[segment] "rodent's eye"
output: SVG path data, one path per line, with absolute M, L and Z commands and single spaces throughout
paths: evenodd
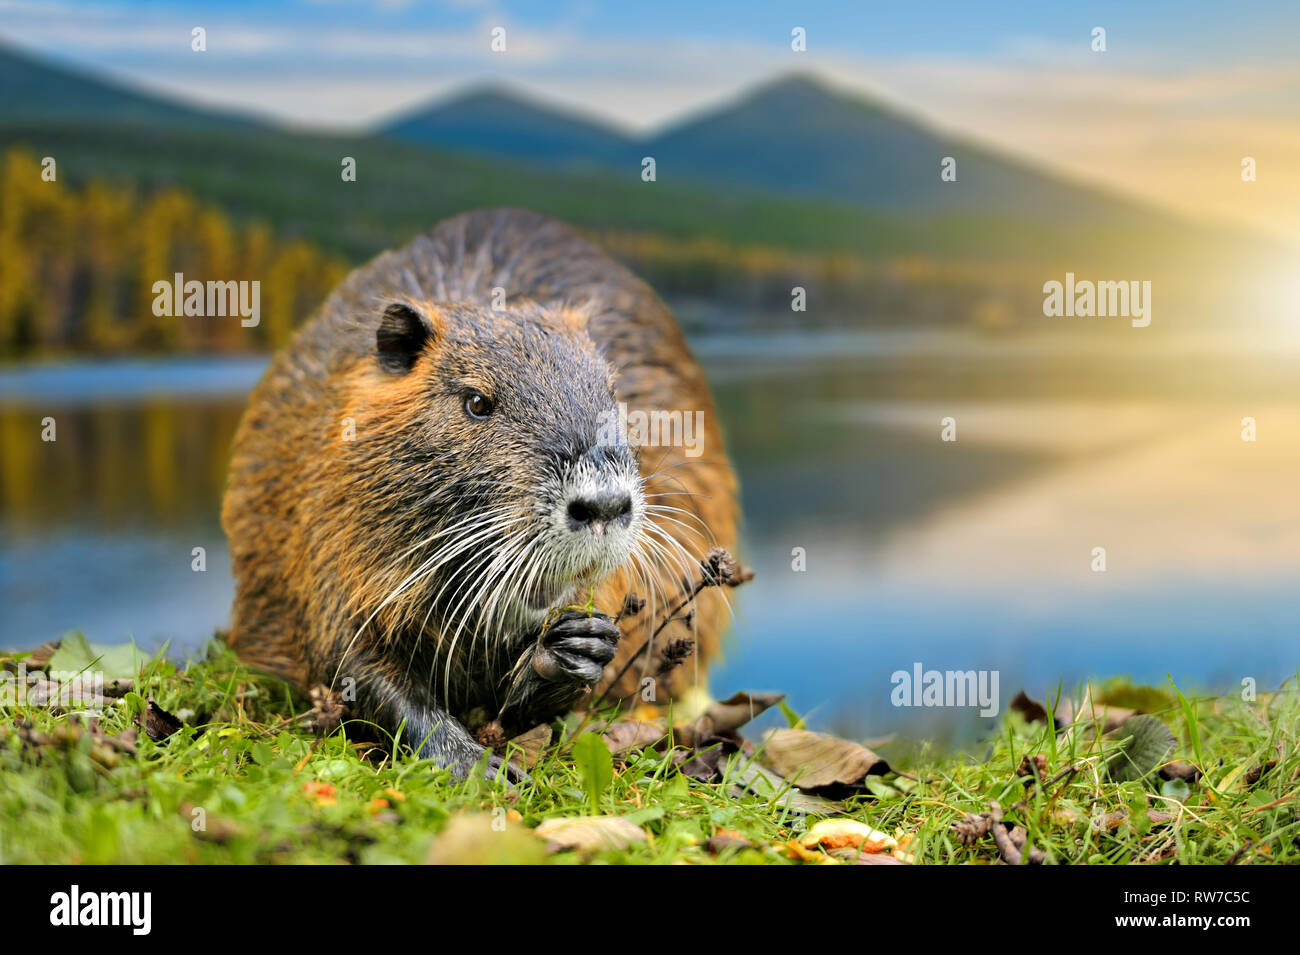
M 473 392 L 466 396 L 464 407 L 467 414 L 474 419 L 481 420 L 487 418 L 493 410 L 492 402 L 485 396 L 477 392 Z

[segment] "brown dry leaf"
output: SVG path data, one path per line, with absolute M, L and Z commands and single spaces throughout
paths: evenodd
M 1273 759 L 1252 767 L 1244 776 L 1244 781 L 1247 786 L 1253 786 L 1257 784 L 1264 775 L 1277 766 L 1279 760 Z
M 137 718 L 137 723 L 142 726 L 149 737 L 156 742 L 163 740 L 183 728 L 183 724 L 174 716 L 159 706 L 153 698 L 149 697 L 147 701 L 147 707 Z
M 1168 763 L 1159 769 L 1160 778 L 1166 780 L 1182 780 L 1190 784 L 1198 781 L 1202 775 L 1200 769 L 1193 765 L 1182 760 L 1176 760 Z
M 102 688 L 102 692 L 103 696 L 111 698 L 120 698 L 133 689 L 135 681 L 130 678 L 120 678 L 105 682 Z
M 513 738 L 506 744 L 510 762 L 527 770 L 534 767 L 552 738 L 552 730 L 550 724 L 541 724 Z
M 739 749 L 739 745 L 733 740 L 720 737 L 697 740 L 697 750 L 674 749 L 672 756 L 673 761 L 681 773 L 702 782 L 711 783 L 721 782 L 724 777 L 729 757 Z
M 806 730 L 780 729 L 769 732 L 765 737 L 765 753 L 773 768 L 801 789 L 812 789 L 836 784 L 857 785 L 869 774 L 879 775 L 890 772 L 887 762 L 870 750 L 857 743 Z
M 855 820 L 839 818 L 822 820 L 813 825 L 799 840 L 802 846 L 809 849 L 820 847 L 828 850 L 848 848 L 856 852 L 875 853 L 898 848 L 898 840 L 863 823 Z
M 1046 722 L 1047 718 L 1047 710 L 1043 704 L 1029 697 L 1022 688 L 1010 703 L 1009 707 L 1012 711 L 1020 714 L 1029 723 Z
M 612 754 L 651 747 L 665 739 L 667 732 L 666 720 L 658 719 L 652 720 L 622 720 L 614 722 L 605 727 L 601 732 Z
M 574 850 L 585 853 L 621 849 L 646 840 L 646 834 L 639 826 L 625 818 L 617 816 L 584 816 L 546 819 L 533 832 L 546 840 L 551 851 Z
M 1054 723 L 1059 730 L 1072 725 L 1099 723 L 1103 733 L 1116 729 L 1139 711 L 1112 706 L 1092 704 L 1090 689 L 1078 705 L 1068 699 L 1060 699 L 1054 715 Z M 1030 697 L 1022 689 L 1009 704 L 1010 709 L 1018 713 L 1029 722 L 1046 723 L 1047 711 L 1044 704 Z
M 35 670 L 42 670 L 60 647 L 62 639 L 54 639 L 40 645 L 21 661 L 28 672 Z M 17 670 L 18 662 L 7 658 L 4 662 L 4 669 Z

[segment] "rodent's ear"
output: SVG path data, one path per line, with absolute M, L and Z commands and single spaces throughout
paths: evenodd
M 428 320 L 413 307 L 404 303 L 393 303 L 386 308 L 376 333 L 376 350 L 381 369 L 394 374 L 404 374 L 413 367 L 422 349 L 433 336 L 433 329 Z

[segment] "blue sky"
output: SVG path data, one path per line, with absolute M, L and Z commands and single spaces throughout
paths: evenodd
M 113 0 L 0 0 L 0 37 L 52 58 L 92 67 L 145 88 L 209 104 L 255 111 L 294 124 L 358 129 L 478 81 L 506 82 L 533 95 L 632 129 L 645 129 L 735 96 L 754 83 L 795 70 L 812 71 L 846 91 L 878 97 L 931 123 L 1052 165 L 1076 178 L 1101 181 L 1198 216 L 1234 218 L 1300 236 L 1300 184 L 1278 173 L 1300 168 L 1300 4 L 1195 0 L 1156 2 L 903 2 L 784 3 L 653 0 L 644 3 L 351 0 L 234 1 L 218 4 Z M 1237 171 L 1244 155 L 1256 156 L 1262 170 L 1258 188 L 1243 192 Z M 494 55 L 487 46 L 494 25 L 507 28 L 507 53 Z M 207 29 L 208 51 L 196 55 L 188 43 L 194 25 Z M 792 26 L 807 29 L 808 50 L 795 54 L 788 43 Z M 1098 25 L 1107 29 L 1107 53 L 1090 50 L 1090 31 Z
M 132 0 L 115 3 L 92 0 L 35 0 L 0 4 L 0 13 L 40 7 L 86 12 L 120 8 L 141 19 L 164 22 L 172 18 L 238 20 L 250 25 L 331 25 L 375 29 L 455 29 L 477 25 L 487 16 L 524 28 L 569 28 L 591 37 L 699 37 L 764 43 L 786 34 L 792 22 L 807 27 L 825 46 L 862 53 L 911 53 L 1001 56 L 1008 37 L 1067 37 L 1097 25 L 1140 39 L 1143 47 L 1177 52 L 1194 46 L 1210 59 L 1265 53 L 1285 56 L 1295 51 L 1294 28 L 1300 24 L 1300 7 L 1284 0 L 1143 0 L 1095 0 L 1085 3 L 932 0 L 926 3 L 870 2 L 739 2 L 735 0 L 659 0 L 649 3 L 458 0 L 427 2 L 416 0 L 240 0 L 215 3 Z

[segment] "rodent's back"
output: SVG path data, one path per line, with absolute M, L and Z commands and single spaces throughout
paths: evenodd
M 313 616 L 341 610 L 338 595 L 302 592 L 302 586 L 318 587 L 320 566 L 311 564 L 321 530 L 319 509 L 347 507 L 339 488 L 330 486 L 328 458 L 344 412 L 348 371 L 373 358 L 376 332 L 385 303 L 397 298 L 491 306 L 524 300 L 575 307 L 587 316 L 587 332 L 614 370 L 616 397 L 630 407 L 703 412 L 698 456 L 687 456 L 682 447 L 652 447 L 640 453 L 647 494 L 671 495 L 664 500 L 693 514 L 708 527 L 711 539 L 670 522 L 661 526 L 694 556 L 702 556 L 713 543 L 734 548 L 737 517 L 736 484 L 726 456 L 707 384 L 669 311 L 647 285 L 567 225 L 524 209 L 491 209 L 467 213 L 445 221 L 400 249 L 387 252 L 351 273 L 276 359 L 255 391 L 236 439 L 223 515 L 239 585 L 232 641 L 249 660 L 303 683 L 308 673 Z M 722 600 L 705 594 L 697 609 L 696 626 L 701 659 L 714 655 L 727 612 Z M 597 595 L 614 613 L 630 585 L 626 576 L 609 580 Z M 660 587 L 668 600 L 679 591 L 682 568 L 664 568 Z M 643 642 L 648 611 L 623 641 L 623 655 Z M 357 526 L 355 547 L 364 548 L 364 527 Z M 677 690 L 694 681 L 691 675 L 679 674 Z

